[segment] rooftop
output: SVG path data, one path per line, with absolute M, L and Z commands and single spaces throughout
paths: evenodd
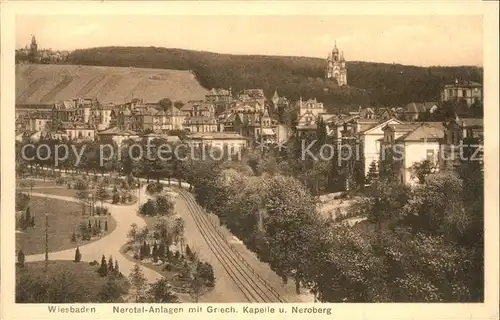
M 437 141 L 444 138 L 444 130 L 434 125 L 426 123 L 422 123 L 422 124 L 413 130 L 396 139 L 396 141 L 400 142 L 433 141 Z
M 187 137 L 188 139 L 207 140 L 214 140 L 221 139 L 219 140 L 228 139 L 241 140 L 246 138 L 237 133 L 227 132 L 196 132 L 194 133 L 190 133 Z

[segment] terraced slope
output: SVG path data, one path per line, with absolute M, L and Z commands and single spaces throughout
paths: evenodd
M 16 65 L 16 104 L 49 104 L 53 102 L 76 97 L 87 98 L 96 98 L 105 103 L 109 102 L 118 103 L 126 102 L 133 98 L 141 98 L 146 102 L 157 102 L 163 98 L 169 98 L 173 101 L 181 100 L 182 101 L 203 99 L 207 90 L 200 85 L 190 71 L 185 71 L 157 69 L 67 65 Z

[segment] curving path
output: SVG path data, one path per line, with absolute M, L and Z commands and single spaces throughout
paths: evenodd
M 127 277 L 135 264 L 120 253 L 120 249 L 127 241 L 127 233 L 131 224 L 136 223 L 140 229 L 147 224 L 141 217 L 137 215 L 137 204 L 129 206 L 121 206 L 108 204 L 111 215 L 116 220 L 116 226 L 115 230 L 102 238 L 96 241 L 80 246 L 80 251 L 82 255 L 82 261 L 90 262 L 94 260 L 100 262 L 103 254 L 104 254 L 107 260 L 110 255 L 118 261 L 120 271 Z M 64 250 L 53 252 L 49 252 L 49 260 L 73 260 L 76 248 Z M 146 267 L 140 266 L 146 278 L 150 283 L 155 282 L 162 277 L 159 273 Z M 69 197 L 46 194 L 38 193 L 33 193 L 33 196 L 42 197 L 74 202 L 79 202 L 75 198 Z M 25 262 L 42 261 L 45 259 L 45 254 L 26 255 Z M 145 186 L 140 191 L 141 199 L 145 199 Z

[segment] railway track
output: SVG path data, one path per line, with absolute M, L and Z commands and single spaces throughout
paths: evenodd
M 224 237 L 209 220 L 206 214 L 203 212 L 190 193 L 180 188 L 177 188 L 181 197 L 183 198 L 202 236 L 211 250 L 230 277 L 240 290 L 248 301 L 254 303 L 273 303 L 286 302 L 265 280 L 261 278 L 245 260 L 227 241 Z

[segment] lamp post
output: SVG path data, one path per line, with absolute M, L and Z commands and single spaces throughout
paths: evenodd
M 88 194 L 89 210 L 89 216 L 92 216 L 93 215 L 92 208 L 92 194 L 90 193 Z
M 137 188 L 137 192 L 138 202 L 138 206 L 140 209 L 140 184 L 138 179 Z
M 48 256 L 48 217 L 49 215 L 47 211 L 45 214 L 45 267 L 47 271 L 49 257 Z

